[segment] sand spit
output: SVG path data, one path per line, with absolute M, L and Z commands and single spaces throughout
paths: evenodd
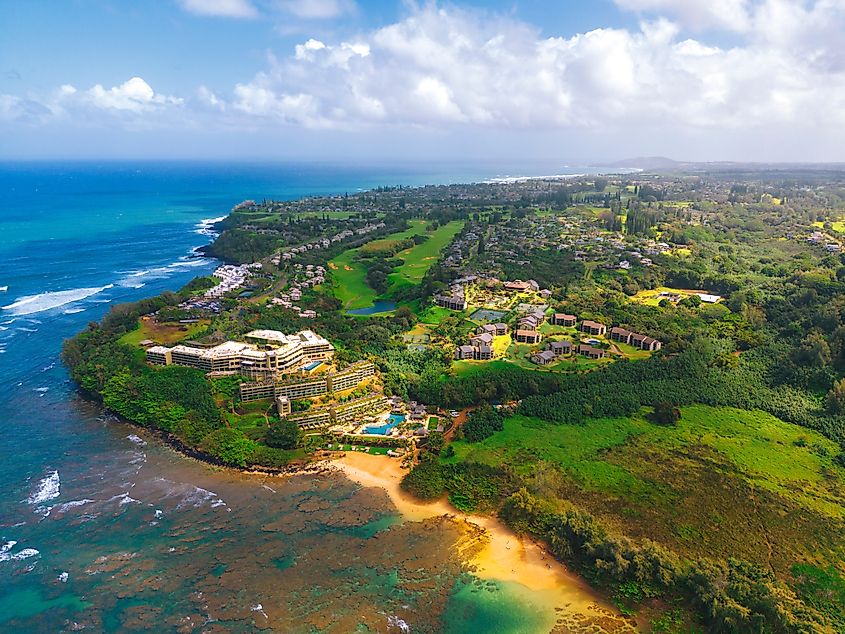
M 434 517 L 448 516 L 458 521 L 464 521 L 484 529 L 488 537 L 485 547 L 475 550 L 467 562 L 480 579 L 518 583 L 537 593 L 537 598 L 556 609 L 572 615 L 583 615 L 596 619 L 615 621 L 613 631 L 636 631 L 630 621 L 623 624 L 619 622 L 618 612 L 587 584 L 571 572 L 534 540 L 518 535 L 494 518 L 460 513 L 445 500 L 428 503 L 417 501 L 401 490 L 400 481 L 405 473 L 398 460 L 355 452 L 344 454 L 333 462 L 348 478 L 366 487 L 376 487 L 384 490 L 403 517 L 410 521 L 420 521 Z

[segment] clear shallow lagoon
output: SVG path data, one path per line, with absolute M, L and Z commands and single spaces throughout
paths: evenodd
M 215 262 L 193 256 L 193 250 L 209 241 L 208 220 L 224 216 L 234 204 L 246 198 L 291 198 L 310 193 L 344 192 L 385 184 L 479 180 L 504 171 L 455 170 L 448 177 L 437 171 L 285 165 L 32 163 L 0 166 L 0 288 L 0 361 L 0 441 L 4 450 L 0 468 L 0 631 L 52 632 L 85 626 L 85 631 L 196 631 L 213 622 L 225 631 L 350 632 L 362 624 L 379 631 L 463 631 L 510 632 L 524 599 L 518 590 L 479 584 L 463 573 L 451 547 L 459 537 L 453 525 L 439 521 L 398 526 L 394 510 L 381 491 L 359 488 L 340 476 L 316 476 L 277 480 L 217 471 L 179 456 L 131 427 L 112 421 L 100 408 L 78 397 L 58 358 L 61 342 L 103 315 L 111 305 L 178 288 L 194 276 L 211 272 Z M 548 613 L 539 620 L 525 619 L 523 632 L 547 631 Z

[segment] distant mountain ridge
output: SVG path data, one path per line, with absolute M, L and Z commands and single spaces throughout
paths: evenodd
M 602 163 L 595 166 L 597 167 L 620 168 L 636 168 L 645 170 L 666 169 L 674 169 L 686 165 L 690 165 L 690 163 L 682 163 L 666 157 L 661 157 L 640 157 L 625 159 L 608 163 Z
M 623 159 L 615 162 L 600 163 L 590 166 L 603 168 L 638 169 L 649 172 L 674 172 L 693 171 L 722 172 L 729 171 L 733 172 L 750 170 L 757 171 L 784 171 L 788 170 L 811 171 L 818 171 L 829 170 L 839 172 L 845 169 L 845 163 L 840 162 L 814 163 L 803 162 L 785 163 L 779 163 L 728 161 L 678 161 L 667 157 L 654 156 Z

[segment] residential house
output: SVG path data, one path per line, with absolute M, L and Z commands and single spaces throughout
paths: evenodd
M 635 333 L 623 328 L 619 327 L 613 327 L 610 331 L 610 338 L 611 340 L 627 344 L 631 344 L 631 338 Z
M 530 360 L 534 363 L 538 365 L 548 365 L 556 360 L 556 355 L 550 349 L 530 355 Z
M 567 327 L 574 327 L 577 322 L 576 316 L 568 314 L 560 313 L 555 313 L 552 315 L 551 322 L 552 324 Z
M 476 329 L 476 333 L 481 334 L 486 333 L 495 336 L 498 334 L 498 330 L 495 324 L 486 324 L 481 326 Z
M 473 336 L 470 341 L 470 344 L 474 346 L 479 346 L 484 345 L 491 346 L 493 342 L 493 335 L 487 332 L 477 335 Z
M 514 338 L 518 343 L 537 344 L 542 340 L 542 335 L 538 332 L 534 330 L 519 329 L 514 332 Z
M 606 351 L 603 349 L 595 347 L 585 344 L 580 344 L 578 347 L 578 354 L 587 357 L 591 359 L 600 359 L 605 357 Z
M 581 324 L 581 331 L 595 336 L 598 335 L 606 335 L 607 327 L 603 324 L 594 321 L 588 320 L 584 320 Z
M 470 345 L 461 345 L 456 348 L 455 358 L 459 360 L 474 359 L 475 348 Z
M 662 343 L 654 338 L 639 334 L 632 333 L 630 339 L 630 344 L 633 346 L 643 350 L 654 351 L 658 350 L 662 348 Z
M 571 341 L 567 340 L 562 340 L 560 341 L 552 341 L 549 345 L 549 350 L 556 356 L 561 356 L 571 354 L 573 345 Z

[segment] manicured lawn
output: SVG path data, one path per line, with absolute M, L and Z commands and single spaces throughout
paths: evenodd
M 686 297 L 699 293 L 705 293 L 706 291 L 673 288 L 669 287 L 659 287 L 652 290 L 646 290 L 640 291 L 630 299 L 633 301 L 653 306 L 657 306 L 661 300 L 660 294 L 664 292 L 676 294 Z
M 845 221 L 834 221 L 830 223 L 833 231 L 839 233 L 845 233 Z M 821 222 L 814 222 L 812 226 L 819 228 L 823 228 L 825 223 Z
M 418 245 L 400 252 L 395 256 L 404 260 L 404 264 L 388 275 L 390 285 L 389 294 L 398 289 L 405 286 L 419 284 L 429 269 L 437 260 L 442 250 L 448 245 L 463 226 L 464 221 L 453 221 L 439 227 L 431 233 L 419 231 L 420 235 L 427 235 L 429 239 Z
M 643 350 L 627 344 L 619 342 L 612 342 L 612 345 L 616 346 L 628 359 L 642 359 L 649 358 L 652 353 L 646 350 Z
M 408 229 L 371 242 L 357 248 L 345 251 L 329 262 L 329 270 L 334 282 L 332 292 L 342 303 L 345 310 L 364 308 L 372 305 L 378 298 L 375 291 L 366 284 L 366 263 L 354 260 L 360 251 L 378 251 L 399 240 L 417 235 L 428 235 L 429 239 L 425 242 L 400 252 L 396 257 L 404 259 L 405 263 L 389 275 L 390 286 L 387 296 L 402 286 L 419 283 L 432 264 L 436 262 L 440 252 L 452 239 L 464 224 L 460 221 L 455 221 L 442 226 L 430 234 L 426 230 L 427 222 L 420 220 L 413 220 Z
M 504 367 L 509 364 L 506 360 L 478 361 L 462 360 L 460 361 L 454 361 L 452 365 L 452 371 L 457 376 L 466 376 L 481 371 L 492 369 L 498 367 Z
M 585 425 L 555 425 L 519 415 L 506 420 L 505 429 L 480 443 L 454 442 L 455 456 L 447 461 L 469 461 L 508 466 L 550 496 L 573 501 L 629 535 L 653 539 L 687 555 L 733 556 L 768 565 L 783 573 L 796 561 L 842 562 L 845 552 L 841 533 L 845 510 L 845 470 L 834 463 L 839 447 L 816 432 L 786 423 L 764 412 L 702 406 L 684 407 L 677 427 L 656 426 L 640 414 L 630 418 L 589 420 Z
M 376 293 L 366 282 L 366 270 L 363 264 L 353 260 L 358 250 L 353 249 L 343 252 L 329 263 L 330 273 L 335 283 L 332 289 L 333 294 L 342 302 L 344 308 L 348 310 L 371 306 L 376 301 Z
M 437 306 L 429 306 L 426 310 L 419 315 L 420 322 L 430 325 L 436 325 L 440 323 L 444 320 L 450 317 L 465 317 L 465 313 L 451 310 Z

